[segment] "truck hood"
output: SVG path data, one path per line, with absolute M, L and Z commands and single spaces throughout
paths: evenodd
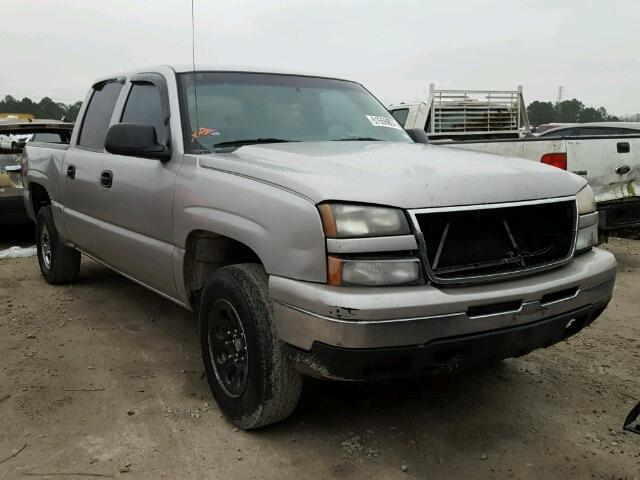
M 315 203 L 332 200 L 378 204 L 407 208 L 437 207 L 520 201 L 575 195 L 587 182 L 581 177 L 552 167 L 527 160 L 424 144 L 385 142 L 301 142 L 246 146 L 229 153 L 215 153 L 199 156 L 200 167 L 241 175 L 278 186 L 303 196 Z

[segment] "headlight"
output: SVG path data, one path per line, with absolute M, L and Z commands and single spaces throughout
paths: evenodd
M 589 226 L 578 230 L 577 234 L 576 245 L 576 253 L 581 253 L 581 252 L 589 250 L 598 243 L 598 224 L 596 223 Z
M 329 238 L 345 238 L 402 235 L 411 233 L 405 216 L 402 210 L 394 208 L 362 205 L 332 203 L 325 203 L 318 206 L 321 216 L 325 234 Z
M 381 259 L 343 258 L 335 256 L 328 256 L 328 276 L 329 284 L 338 286 L 349 285 L 374 286 L 391 286 L 415 284 L 421 280 L 421 265 L 419 259 L 410 257 Z
M 593 191 L 588 184 L 576 196 L 577 207 L 579 218 L 579 228 L 577 232 L 576 245 L 576 253 L 580 253 L 589 250 L 598 243 L 598 215 L 596 211 L 597 207 Z
M 596 210 L 596 203 L 594 194 L 590 186 L 586 185 L 576 196 L 578 212 L 579 216 L 580 215 L 591 213 Z

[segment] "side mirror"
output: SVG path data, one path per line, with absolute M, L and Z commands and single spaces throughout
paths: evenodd
M 111 153 L 121 155 L 157 159 L 164 162 L 169 160 L 171 156 L 171 152 L 167 146 L 158 144 L 155 129 L 152 125 L 146 125 L 121 123 L 112 125 L 108 130 L 105 141 L 105 149 Z
M 411 129 L 406 129 L 407 134 L 408 134 L 415 143 L 421 143 L 425 144 L 429 143 L 429 141 L 428 137 L 423 129 L 418 128 L 415 128 Z

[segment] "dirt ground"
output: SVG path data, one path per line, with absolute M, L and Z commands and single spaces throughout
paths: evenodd
M 298 410 L 285 422 L 250 434 L 236 430 L 221 417 L 204 379 L 198 347 L 195 319 L 186 311 L 89 260 L 83 259 L 80 282 L 72 286 L 50 287 L 40 277 L 35 258 L 0 260 L 0 478 L 88 478 L 98 476 L 150 479 L 278 479 L 373 478 L 377 479 L 450 478 L 640 478 L 640 436 L 621 432 L 622 420 L 640 397 L 640 241 L 613 239 L 606 247 L 616 254 L 620 268 L 614 298 L 606 313 L 590 327 L 567 342 L 491 368 L 443 378 L 372 384 L 353 384 L 307 381 Z M 0 241 L 0 249 L 16 243 L 31 244 L 31 232 L 14 233 Z

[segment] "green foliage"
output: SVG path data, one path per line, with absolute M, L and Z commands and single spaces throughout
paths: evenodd
M 579 118 L 581 114 L 585 107 L 583 103 L 578 100 L 574 98 L 570 100 L 566 100 L 555 105 L 556 116 L 557 122 L 564 123 L 575 123 L 579 122 Z
M 527 111 L 531 125 L 537 126 L 542 124 L 551 123 L 579 123 L 609 121 L 619 121 L 617 117 L 609 115 L 604 107 L 595 108 L 593 107 L 587 107 L 580 101 L 575 98 L 558 103 L 534 101 L 527 106 Z
M 73 104 L 56 103 L 50 97 L 44 97 L 37 103 L 26 97 L 21 100 L 19 100 L 7 94 L 0 102 L 0 112 L 7 113 L 16 113 L 33 114 L 36 118 L 47 119 L 54 119 L 59 120 L 63 118 L 71 122 L 75 121 L 82 103 L 79 101 Z
M 537 125 L 554 122 L 555 116 L 555 111 L 554 106 L 551 102 L 547 102 L 533 101 L 527 108 L 528 115 L 530 124 L 538 126 Z

